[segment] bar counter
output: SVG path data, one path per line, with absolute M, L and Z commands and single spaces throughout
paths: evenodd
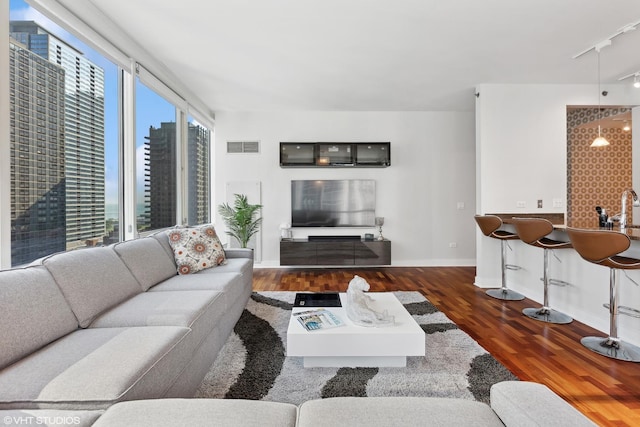
M 578 321 L 601 331 L 604 337 L 609 333 L 609 311 L 602 305 L 609 302 L 609 268 L 597 265 L 582 259 L 574 249 L 554 250 L 549 258 L 550 278 L 569 283 L 565 286 L 549 286 L 549 306 L 566 314 Z M 510 240 L 506 263 L 516 267 L 507 271 L 506 276 L 507 286 L 534 301 L 530 307 L 539 307 L 543 300 L 543 285 L 541 279 L 543 272 L 543 249 L 529 245 L 519 240 Z M 477 256 L 475 285 L 484 288 L 499 288 L 501 283 L 500 254 L 500 241 L 484 236 L 476 226 L 477 231 L 476 244 Z M 640 270 L 626 270 L 620 274 L 620 304 L 640 310 L 640 287 L 632 282 L 640 283 Z M 569 241 L 563 214 L 522 214 L 495 214 L 503 219 L 503 229 L 515 232 L 512 219 L 516 217 L 541 218 L 549 219 L 555 227 L 550 238 L 562 241 Z M 640 347 L 640 318 L 619 315 L 618 333 L 622 340 Z M 625 228 L 624 233 L 631 238 L 631 247 L 621 255 L 640 259 L 640 228 L 633 226 Z M 594 225 L 594 227 L 575 227 L 582 229 L 605 230 Z M 611 231 L 620 232 L 620 228 L 616 226 Z M 554 325 L 554 327 L 572 327 L 569 325 Z M 598 224 L 595 216 L 593 224 Z M 582 345 L 577 340 L 576 345 Z
M 512 224 L 514 218 L 541 218 L 548 219 L 553 225 L 555 230 L 562 231 L 568 227 L 565 223 L 564 214 L 547 213 L 547 214 L 526 213 L 514 214 L 498 213 L 496 214 L 487 214 L 497 216 L 501 218 L 504 224 Z M 632 225 L 625 228 L 625 234 L 627 234 L 631 240 L 635 240 L 640 241 L 640 225 Z M 601 228 L 594 225 L 593 227 L 577 227 L 575 228 L 594 230 L 607 230 L 606 228 Z M 613 228 L 608 230 L 620 232 L 619 226 L 615 225 Z M 594 214 L 594 224 L 598 221 Z
M 640 227 L 636 225 L 629 227 L 625 228 L 624 232 L 631 240 L 640 241 Z M 604 230 L 620 232 L 620 227 L 616 225 L 612 228 L 590 227 L 575 227 L 580 229 L 595 230 Z M 554 229 L 562 231 L 568 227 L 564 225 L 554 225 Z

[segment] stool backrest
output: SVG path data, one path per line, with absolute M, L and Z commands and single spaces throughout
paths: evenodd
M 553 231 L 553 224 L 548 220 L 541 218 L 514 218 L 513 221 L 517 234 L 522 241 L 528 244 L 533 244 L 549 234 Z
M 572 228 L 567 228 L 566 231 L 571 241 L 574 248 L 583 259 L 594 263 L 598 263 L 608 258 L 616 255 L 628 249 L 630 245 L 630 240 L 627 235 L 616 231 L 600 230 L 588 230 Z
M 502 221 L 500 217 L 492 215 L 475 215 L 474 218 L 483 234 L 486 236 L 490 236 L 491 234 L 502 226 Z

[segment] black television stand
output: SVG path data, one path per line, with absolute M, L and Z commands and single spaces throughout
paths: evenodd
M 280 240 L 280 265 L 285 266 L 368 266 L 391 265 L 391 242 L 387 240 L 363 240 L 358 236 L 322 236 L 310 236 L 306 239 Z

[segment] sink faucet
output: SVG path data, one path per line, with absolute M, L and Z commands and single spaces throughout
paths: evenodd
M 622 194 L 621 204 L 620 225 L 622 231 L 627 225 L 627 215 L 626 206 L 628 195 L 631 194 L 633 201 L 633 207 L 640 207 L 640 201 L 636 193 L 633 189 L 625 189 Z

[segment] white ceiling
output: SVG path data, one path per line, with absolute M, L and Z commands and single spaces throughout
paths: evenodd
M 484 83 L 512 83 L 597 84 L 597 56 L 593 51 L 575 60 L 571 56 L 607 38 L 625 25 L 640 20 L 640 0 L 89 0 L 106 16 L 97 16 L 75 0 L 58 0 L 108 38 L 127 35 L 191 89 L 212 111 L 300 110 L 407 111 L 474 110 L 474 86 Z M 637 30 L 615 38 L 612 45 L 601 50 L 601 78 L 603 83 L 617 83 L 618 78 L 640 70 L 640 25 Z M 119 46 L 126 52 L 135 53 L 136 46 Z

